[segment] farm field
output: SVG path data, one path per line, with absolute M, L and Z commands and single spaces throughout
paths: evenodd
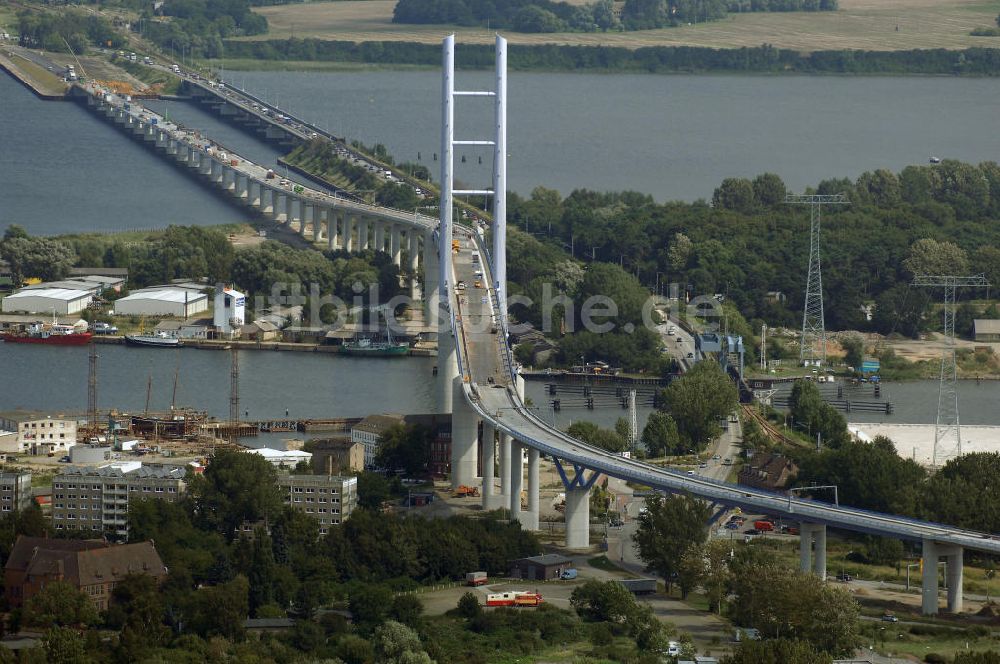
M 1000 10 L 1000 2 L 977 0 L 840 0 L 840 9 L 835 12 L 762 13 L 733 15 L 724 20 L 674 28 L 632 32 L 596 33 L 506 34 L 511 44 L 601 45 L 634 48 L 650 46 L 692 46 L 726 48 L 753 47 L 765 44 L 804 51 L 853 49 L 864 50 L 900 50 L 937 48 L 1000 47 L 1000 37 L 974 37 L 969 34 L 975 28 L 995 27 L 995 19 Z M 270 33 L 245 39 L 316 38 L 359 42 L 368 41 L 397 41 L 435 43 L 451 32 L 463 43 L 492 43 L 492 32 L 483 28 L 465 28 L 448 26 L 398 25 L 391 22 L 395 0 L 347 0 L 339 2 L 315 2 L 266 7 L 254 10 L 268 18 Z

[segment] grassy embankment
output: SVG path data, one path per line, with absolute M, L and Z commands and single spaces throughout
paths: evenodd
M 61 78 L 54 73 L 26 59 L 15 57 L 10 60 L 24 75 L 32 80 L 36 89 L 45 94 L 56 95 L 63 95 L 66 91 L 67 85 Z
M 980 0 L 841 0 L 837 12 L 806 12 L 733 14 L 724 20 L 672 28 L 627 32 L 589 33 L 505 34 L 511 44 L 541 45 L 548 44 L 589 46 L 604 45 L 634 48 L 653 46 L 696 46 L 716 48 L 756 47 L 764 43 L 805 52 L 847 49 L 882 51 L 940 48 L 998 47 L 992 38 L 971 36 L 970 32 L 978 28 L 995 26 L 997 3 Z M 249 40 L 285 39 L 292 37 L 352 41 L 395 41 L 438 44 L 445 35 L 454 33 L 459 43 L 492 44 L 493 32 L 485 28 L 431 25 L 405 25 L 391 23 L 394 0 L 349 0 L 340 2 L 316 2 L 265 7 L 255 9 L 269 20 L 269 34 L 245 38 Z

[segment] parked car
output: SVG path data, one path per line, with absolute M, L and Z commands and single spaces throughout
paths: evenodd
M 746 531 L 745 532 L 746 535 L 754 536 L 762 534 L 761 533 L 761 531 L 757 529 L 753 528 Z
M 843 582 L 848 582 L 852 581 L 852 576 L 847 573 L 842 572 L 837 574 L 836 579 Z
M 885 622 L 895 623 L 899 621 L 895 615 L 887 613 L 882 616 L 881 619 L 884 623 Z

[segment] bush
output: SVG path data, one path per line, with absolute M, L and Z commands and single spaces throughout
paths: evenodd
M 947 664 L 947 659 L 942 655 L 935 653 L 929 653 L 924 656 L 924 662 L 930 664 Z

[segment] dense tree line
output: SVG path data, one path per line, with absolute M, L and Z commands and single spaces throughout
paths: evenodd
M 18 13 L 18 24 L 19 41 L 20 45 L 56 52 L 66 52 L 70 50 L 77 55 L 82 54 L 91 46 L 119 48 L 126 42 L 105 18 L 94 14 L 71 10 L 56 12 L 48 12 L 24 10 Z
M 530 33 L 566 32 L 592 32 L 623 27 L 629 30 L 651 29 L 721 19 L 731 12 L 785 11 L 827 11 L 837 9 L 836 0 L 625 0 L 621 22 L 615 14 L 612 0 L 602 0 L 584 5 L 548 0 L 454 0 L 399 0 L 394 10 L 393 22 L 415 24 L 454 24 L 468 26 L 488 25 L 492 27 Z
M 997 532 L 1000 528 L 1000 495 L 993 479 L 1000 470 L 1000 453 L 974 453 L 951 459 L 939 470 L 932 474 L 914 461 L 900 456 L 891 440 L 878 436 L 872 443 L 848 440 L 820 451 L 792 452 L 798 457 L 799 469 L 793 483 L 797 486 L 822 485 L 837 485 L 840 504 L 873 510 L 910 516 L 985 532 Z M 880 555 L 876 550 L 871 555 Z
M 897 51 L 871 51 L 839 50 L 804 52 L 767 45 L 729 49 L 681 46 L 646 47 L 634 49 L 613 46 L 531 45 L 512 44 L 508 48 L 508 65 L 515 70 L 592 70 L 660 73 L 721 71 L 734 72 L 872 74 L 918 74 L 992 76 L 1000 75 L 1000 48 L 972 48 L 959 51 L 944 49 L 928 49 Z M 229 57 L 269 60 L 324 61 L 382 64 L 413 64 L 436 66 L 440 65 L 440 48 L 433 44 L 381 41 L 361 42 L 291 38 L 283 40 L 225 41 L 225 54 Z M 457 44 L 456 62 L 469 69 L 490 69 L 495 65 L 492 45 Z
M 143 14 L 145 19 L 142 26 L 143 34 L 154 42 L 163 50 L 188 51 L 197 57 L 216 58 L 229 54 L 223 45 L 223 40 L 232 37 L 265 34 L 268 29 L 266 18 L 251 11 L 249 0 L 171 0 L 158 5 L 157 15 L 153 15 L 147 6 Z

